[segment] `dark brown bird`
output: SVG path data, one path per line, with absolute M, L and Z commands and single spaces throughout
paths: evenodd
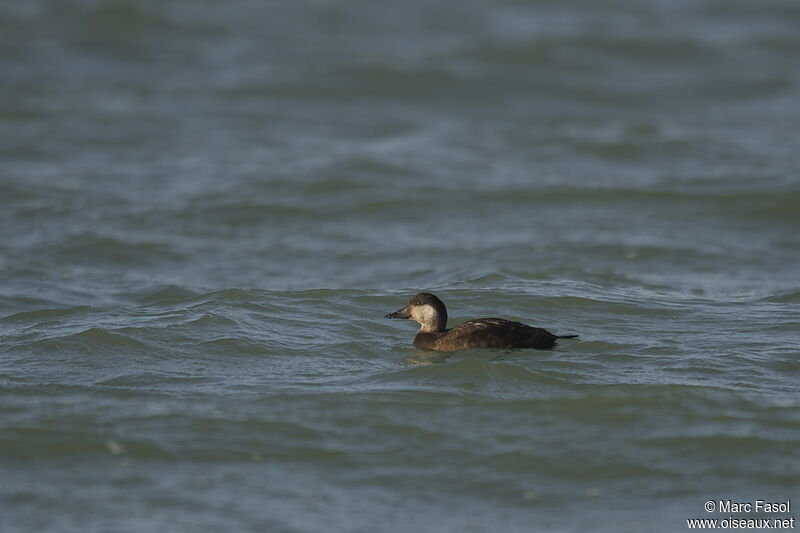
M 448 315 L 443 302 L 431 293 L 420 293 L 413 296 L 405 307 L 395 312 L 386 315 L 386 318 L 404 318 L 413 320 L 419 323 L 421 327 L 413 341 L 415 346 L 426 349 L 444 351 L 454 351 L 473 348 L 500 348 L 507 349 L 524 348 L 547 349 L 552 348 L 558 339 L 576 338 L 577 335 L 556 336 L 544 329 L 529 326 L 522 323 L 496 318 L 483 318 L 468 321 L 452 329 L 446 329 Z

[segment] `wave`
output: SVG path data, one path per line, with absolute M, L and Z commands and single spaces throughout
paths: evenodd
M 43 338 L 29 342 L 17 344 L 13 349 L 17 351 L 31 351 L 35 353 L 54 355 L 60 359 L 67 354 L 74 355 L 94 356 L 109 355 L 117 356 L 134 355 L 156 355 L 161 351 L 155 346 L 120 332 L 98 327 L 92 327 L 76 333 L 58 336 L 51 333 Z
M 139 267 L 160 264 L 164 261 L 184 259 L 184 255 L 178 252 L 176 248 L 165 242 L 160 242 L 153 240 L 140 240 L 132 236 L 128 238 L 91 233 L 83 233 L 72 237 L 56 244 L 52 248 L 52 260 L 63 263 L 123 265 L 131 267 Z
M 762 301 L 768 302 L 781 303 L 793 304 L 794 303 L 800 303 L 800 291 L 789 291 L 782 293 L 778 294 L 769 296 L 762 299 Z

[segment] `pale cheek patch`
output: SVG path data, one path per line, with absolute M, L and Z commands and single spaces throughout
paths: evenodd
M 431 305 L 421 305 L 413 308 L 412 319 L 421 324 L 421 331 L 430 331 L 435 326 L 437 318 L 437 312 Z
M 435 322 L 437 314 L 435 310 L 432 306 L 428 305 L 424 305 L 419 308 L 420 318 L 420 322 L 430 324 Z

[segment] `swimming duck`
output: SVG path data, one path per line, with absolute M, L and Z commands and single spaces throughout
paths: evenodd
M 577 335 L 556 336 L 544 329 L 529 326 L 522 323 L 496 318 L 483 318 L 468 321 L 452 329 L 446 329 L 448 316 L 445 306 L 441 300 L 431 293 L 420 293 L 413 296 L 405 307 L 386 315 L 386 318 L 405 318 L 418 322 L 421 326 L 413 341 L 414 346 L 426 349 L 444 351 L 454 351 L 473 348 L 501 348 L 505 349 L 522 348 L 549 349 L 553 347 L 557 339 L 577 338 Z

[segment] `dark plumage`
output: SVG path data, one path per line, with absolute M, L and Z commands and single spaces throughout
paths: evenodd
M 415 337 L 413 343 L 421 348 L 444 351 L 453 351 L 472 348 L 502 348 L 506 349 L 523 348 L 547 349 L 553 347 L 557 339 L 575 338 L 577 335 L 556 336 L 544 329 L 530 326 L 521 323 L 498 318 L 484 318 L 471 320 L 451 329 L 446 329 L 447 313 L 445 306 L 435 295 L 428 293 L 419 293 L 412 297 L 405 307 L 393 313 L 386 315 L 387 318 L 408 318 L 421 324 L 420 330 Z

